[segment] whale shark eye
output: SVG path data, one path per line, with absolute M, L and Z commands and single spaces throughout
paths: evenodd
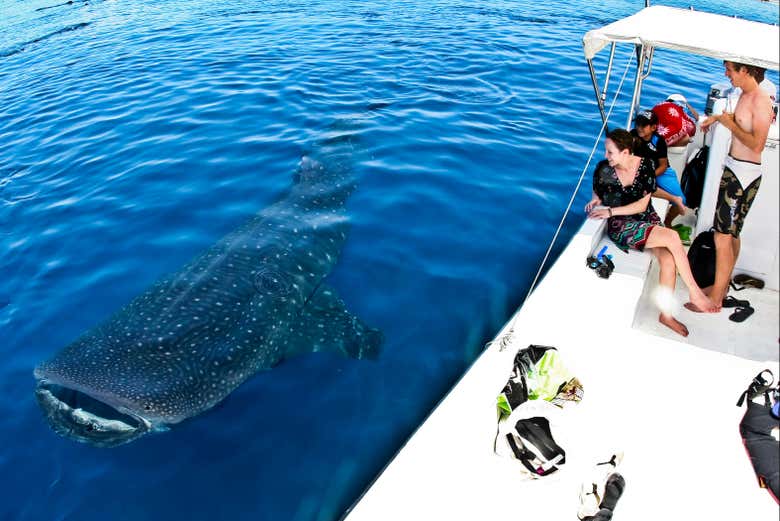
M 272 294 L 276 296 L 284 296 L 289 294 L 292 286 L 289 275 L 278 271 L 270 267 L 263 267 L 255 274 L 254 281 L 255 289 L 259 292 L 265 294 Z

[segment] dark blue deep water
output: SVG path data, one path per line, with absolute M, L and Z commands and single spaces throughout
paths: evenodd
M 523 299 L 592 147 L 600 122 L 580 44 L 584 32 L 642 7 L 642 0 L 616 0 L 594 8 L 591 0 L 474 2 L 467 0 L 386 1 L 134 0 L 0 0 L 0 433 L 0 519 L 35 520 L 228 519 L 322 521 L 338 519 L 463 372 Z M 344 120 L 357 129 L 354 163 L 360 185 L 347 204 L 351 231 L 338 264 L 328 280 L 355 314 L 384 333 L 385 343 L 377 361 L 351 360 L 327 352 L 298 356 L 254 377 L 212 410 L 171 430 L 113 449 L 97 449 L 59 437 L 46 424 L 34 398 L 33 368 L 273 201 L 286 192 L 300 157 Z M 681 91 L 702 110 L 708 84 L 723 80 L 721 63 L 701 58 L 674 65 L 677 54 L 658 52 L 645 100 Z M 738 8 L 713 0 L 701 7 L 769 22 L 777 20 L 777 5 L 743 0 Z M 561 246 L 583 220 L 579 211 L 564 227 Z M 581 209 L 588 194 L 582 189 L 574 206 Z

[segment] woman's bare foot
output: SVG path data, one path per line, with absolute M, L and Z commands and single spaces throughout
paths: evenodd
M 686 326 L 677 320 L 673 317 L 669 315 L 664 315 L 663 313 L 659 315 L 659 322 L 673 330 L 675 332 L 684 337 L 688 337 L 689 332 Z

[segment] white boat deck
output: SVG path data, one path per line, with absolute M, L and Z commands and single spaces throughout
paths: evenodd
M 734 405 L 755 374 L 768 366 L 778 375 L 778 293 L 770 290 L 745 290 L 735 296 L 749 299 L 757 311 L 741 325 L 728 320 L 729 309 L 717 315 L 698 315 L 682 309 L 677 317 L 691 329 L 687 340 L 656 326 L 657 312 L 645 304 L 636 306 L 644 290 L 647 261 L 638 254 L 628 261 L 613 247 L 617 269 L 609 280 L 600 279 L 585 266 L 585 258 L 598 242 L 598 224 L 587 221 L 513 320 L 515 328 L 508 347 L 502 351 L 497 342 L 487 349 L 428 418 L 346 516 L 347 521 L 416 520 L 577 520 L 579 486 L 594 464 L 621 450 L 626 456 L 619 470 L 628 484 L 615 512 L 616 520 L 778 520 L 778 505 L 759 487 L 737 429 L 744 409 Z M 559 473 L 534 481 L 525 480 L 519 463 L 495 456 L 492 451 L 496 430 L 496 397 L 509 375 L 515 352 L 531 344 L 556 345 L 570 370 L 583 382 L 585 392 L 583 402 L 562 412 L 562 423 L 552 425 L 556 440 L 566 451 L 566 464 Z M 496 338 L 507 333 L 512 320 Z M 650 285 L 658 279 L 650 273 Z

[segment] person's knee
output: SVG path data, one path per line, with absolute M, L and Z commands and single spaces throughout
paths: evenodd
M 672 254 L 678 253 L 684 250 L 679 234 L 675 231 L 669 228 L 663 228 L 665 238 L 667 242 L 667 247 Z
M 661 225 L 657 225 L 652 228 L 651 235 L 655 238 L 664 242 L 668 242 L 668 240 L 671 236 L 669 232 L 673 233 L 674 235 L 678 235 L 674 231 Z

